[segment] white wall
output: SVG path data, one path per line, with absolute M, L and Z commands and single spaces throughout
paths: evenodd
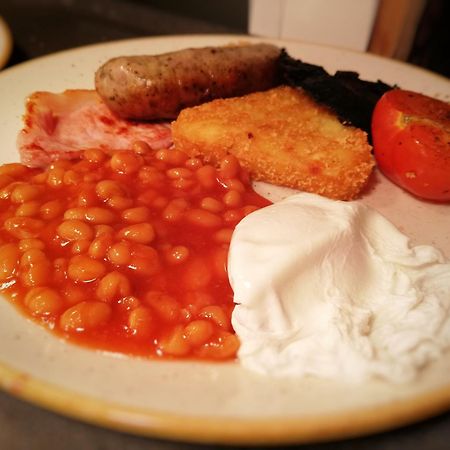
M 257 35 L 278 38 L 293 39 L 362 51 L 367 50 L 378 6 L 378 0 L 250 0 L 249 7 L 249 33 Z

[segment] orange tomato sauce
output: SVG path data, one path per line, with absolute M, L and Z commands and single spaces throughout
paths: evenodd
M 140 356 L 223 360 L 235 357 L 239 344 L 231 325 L 233 297 L 226 270 L 228 247 L 234 227 L 247 214 L 270 203 L 252 190 L 248 177 L 234 157 L 230 156 L 214 165 L 172 149 L 153 151 L 143 142 L 135 142 L 131 150 L 108 153 L 97 149 L 87 150 L 76 160 L 56 161 L 44 169 L 29 168 L 20 164 L 7 164 L 0 167 L 0 292 L 26 315 L 56 334 L 72 342 L 93 348 Z

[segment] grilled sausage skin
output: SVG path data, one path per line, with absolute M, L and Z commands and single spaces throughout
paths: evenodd
M 95 74 L 95 85 L 98 93 L 113 112 L 123 118 L 141 120 L 170 119 L 177 117 L 180 110 L 186 107 L 194 106 L 216 98 L 224 98 L 238 96 L 257 91 L 269 89 L 278 83 L 278 59 L 282 49 L 269 44 L 255 44 L 251 45 L 216 47 L 194 48 L 152 56 L 134 56 L 113 58 L 101 66 Z

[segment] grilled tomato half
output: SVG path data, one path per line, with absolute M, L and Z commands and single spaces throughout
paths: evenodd
M 416 196 L 424 199 L 445 202 L 450 201 L 450 104 L 418 93 L 399 89 L 393 89 L 382 96 L 377 103 L 374 110 L 372 120 L 372 133 L 374 152 L 378 166 L 383 173 L 396 184 Z

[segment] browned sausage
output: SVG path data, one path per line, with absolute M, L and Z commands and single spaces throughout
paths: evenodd
M 109 60 L 97 70 L 95 78 L 96 90 L 113 112 L 124 118 L 146 120 L 175 118 L 181 109 L 199 104 L 217 98 L 223 98 L 242 95 L 252 92 L 269 89 L 278 82 L 277 63 L 281 51 L 278 47 L 267 44 L 256 44 L 252 45 L 196 48 L 152 56 L 142 56 L 120 57 Z

